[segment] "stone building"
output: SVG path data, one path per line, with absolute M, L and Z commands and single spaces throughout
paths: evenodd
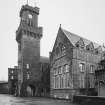
M 50 54 L 50 68 L 51 66 L 50 75 L 50 93 L 51 97 L 68 98 L 72 98 L 73 95 L 93 95 L 97 94 L 95 92 L 95 71 L 101 58 L 102 50 L 103 50 L 101 46 L 91 41 L 81 37 L 64 29 L 60 26 L 58 32 L 54 46 L 52 51 Z
M 8 82 L 6 81 L 0 81 L 0 94 L 8 94 L 9 90 L 8 87 Z
M 103 54 L 102 59 L 99 63 L 97 70 L 96 69 L 95 73 L 96 79 L 95 77 L 96 81 L 96 87 L 98 94 L 98 96 L 105 96 L 105 52 L 103 52 L 102 56 Z
M 14 95 L 16 93 L 18 81 L 18 70 L 19 70 L 17 66 L 13 67 L 15 68 L 8 68 L 8 84 L 9 90 L 9 94 L 13 94 Z
M 49 85 L 45 86 L 43 81 L 42 79 L 44 76 L 44 74 L 49 73 L 49 59 L 46 57 L 41 57 L 40 54 L 40 41 L 43 35 L 43 28 L 38 26 L 38 21 L 39 9 L 38 7 L 34 7 L 27 5 L 23 5 L 20 11 L 20 24 L 16 32 L 16 40 L 18 44 L 18 65 L 19 69 L 18 74 L 18 95 L 23 96 L 38 96 L 46 94 L 48 93 L 46 93 L 49 87 Z M 48 77 L 47 80 L 49 79 Z

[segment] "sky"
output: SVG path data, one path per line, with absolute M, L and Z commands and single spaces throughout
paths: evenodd
M 61 27 L 73 33 L 77 34 L 81 36 L 97 43 L 101 45 L 103 45 L 104 42 L 105 44 L 105 0 L 29 0 L 29 5 L 33 6 L 37 6 L 40 8 L 39 21 L 38 19 L 39 25 L 43 27 L 43 36 L 41 40 L 41 56 L 49 56 L 49 52 L 52 50 L 57 34 L 60 24 L 63 26 Z M 0 47 L 0 59 L 1 57 L 0 64 L 0 80 L 8 80 L 8 68 L 13 67 L 17 65 L 18 55 L 17 57 L 18 52 L 17 43 L 15 39 L 16 38 L 16 34 L 15 33 L 19 25 L 20 21 L 19 12 L 21 8 L 21 6 L 26 4 L 27 0 L 0 0 Z

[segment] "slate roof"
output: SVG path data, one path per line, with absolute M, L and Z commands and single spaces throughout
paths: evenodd
M 94 47 L 95 48 L 101 47 L 100 46 L 100 45 L 96 43 L 91 41 L 80 36 L 70 32 L 62 28 L 61 29 L 63 32 L 73 45 L 74 47 L 75 45 L 80 39 L 81 37 L 83 40 L 86 47 L 88 45 L 92 42 Z M 104 49 L 101 45 L 102 50 L 104 50 L 105 52 L 105 47 Z
M 49 58 L 48 57 L 40 56 L 40 62 L 43 63 L 49 63 Z

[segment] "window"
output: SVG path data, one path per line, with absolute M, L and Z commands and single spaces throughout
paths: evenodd
M 12 75 L 13 74 L 13 70 L 11 70 Z
M 26 64 L 26 68 L 29 69 L 29 64 Z
M 65 69 L 67 70 L 64 71 L 69 72 L 69 65 L 67 65 L 69 64 L 65 65 Z
M 58 80 L 57 85 L 58 83 L 58 88 L 61 88 L 60 83 L 61 83 L 60 80 L 60 78 L 61 80 L 60 75 L 58 75 Z
M 62 66 L 58 67 L 58 73 L 61 74 L 62 74 L 62 67 L 60 67 Z
M 12 75 L 11 77 L 12 81 L 14 78 Z
M 69 81 L 69 73 L 66 73 L 66 88 L 68 88 L 70 86 Z
M 51 79 L 53 79 L 53 83 L 52 87 L 55 88 L 55 76 Z
M 79 82 L 80 80 L 80 88 L 84 88 L 85 86 L 84 87 L 85 84 L 84 75 L 80 75 Z
M 56 70 L 54 69 L 53 73 L 54 71 L 54 75 L 56 75 Z
M 54 75 L 58 75 L 58 69 L 55 68 L 54 71 Z
M 79 64 L 80 72 L 84 72 L 85 68 L 85 64 L 81 63 Z
M 32 14 L 28 14 L 29 19 L 32 19 Z
M 69 72 L 69 65 L 67 64 L 65 64 L 63 68 L 63 71 L 64 73 Z
M 61 88 L 63 88 L 63 74 L 61 77 Z
M 76 47 L 79 47 L 79 44 L 76 44 Z
M 90 77 L 89 81 L 90 85 L 89 87 L 92 88 L 94 88 L 94 77 L 92 77 L 94 76 Z
M 27 79 L 30 79 L 30 76 L 28 72 L 27 73 Z
M 56 55 L 58 56 L 59 52 L 59 48 L 57 47 L 55 51 L 56 51 Z
M 64 73 L 63 78 L 63 88 L 67 87 L 66 86 L 66 77 Z
M 90 65 L 90 73 L 94 73 L 94 69 L 95 69 L 94 65 Z
M 59 76 L 56 76 L 55 79 L 55 88 L 59 88 Z
M 66 51 L 66 48 L 63 44 L 62 46 L 62 55 L 65 55 Z

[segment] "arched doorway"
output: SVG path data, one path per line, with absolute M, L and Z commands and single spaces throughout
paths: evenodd
M 33 96 L 35 96 L 35 93 L 36 89 L 34 85 L 29 85 L 26 87 L 27 95 L 28 97 Z

